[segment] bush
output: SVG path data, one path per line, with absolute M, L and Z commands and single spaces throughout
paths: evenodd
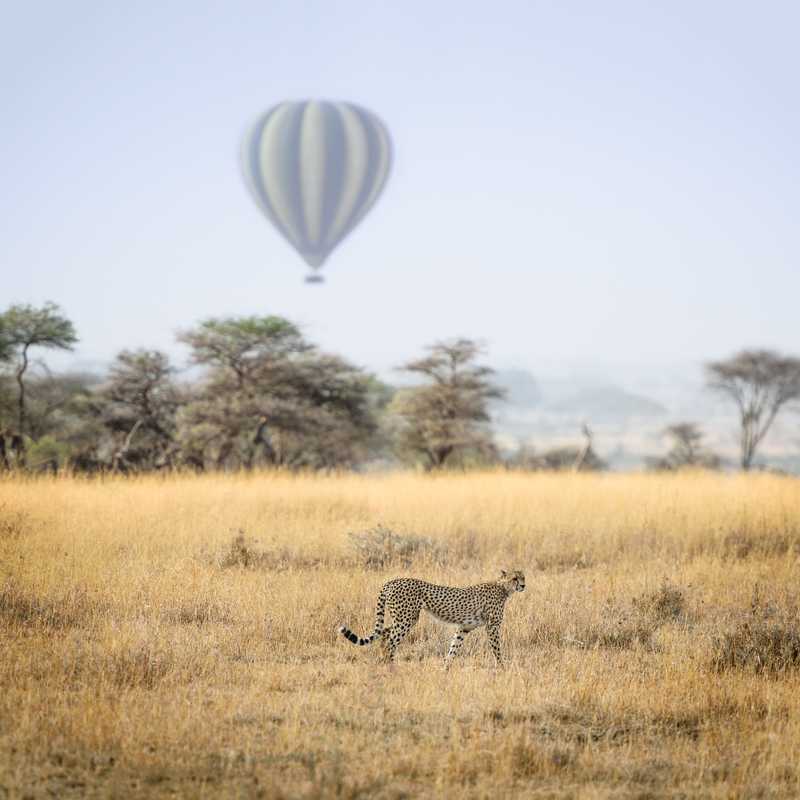
M 370 569 L 380 569 L 391 564 L 399 564 L 405 567 L 410 566 L 413 560 L 421 555 L 436 558 L 440 555 L 440 549 L 431 539 L 410 534 L 398 534 L 385 527 L 380 525 L 359 533 L 349 533 L 350 546 L 363 566 Z
M 645 594 L 633 599 L 632 604 L 634 609 L 641 615 L 655 623 L 664 623 L 676 620 L 680 617 L 684 609 L 684 595 L 681 589 L 671 584 L 668 580 L 664 579 L 660 588 L 656 592 Z
M 751 669 L 755 672 L 781 673 L 800 666 L 800 631 L 796 623 L 784 623 L 776 621 L 745 621 L 723 636 L 715 640 L 712 657 L 712 667 L 718 672 L 733 669 Z
M 248 539 L 244 531 L 240 529 L 234 536 L 227 549 L 218 555 L 215 560 L 216 565 L 221 569 L 238 568 L 255 570 L 282 571 L 292 568 L 299 569 L 317 567 L 324 562 L 319 558 L 306 557 L 285 547 L 264 550 L 260 549 L 256 541 Z
M 223 568 L 239 567 L 246 568 L 258 568 L 264 564 L 266 554 L 256 549 L 254 543 L 248 541 L 243 530 L 239 530 L 232 540 L 227 551 L 223 553 L 219 560 L 219 566 Z
M 56 440 L 53 436 L 47 435 L 28 445 L 27 458 L 30 469 L 42 471 L 56 471 L 67 463 L 70 450 L 69 446 Z
M 718 672 L 736 669 L 744 669 L 759 673 L 779 674 L 800 667 L 800 628 L 796 611 L 778 610 L 761 602 L 756 587 L 749 614 L 743 619 L 739 619 L 729 631 L 712 641 L 711 667 Z
M 684 610 L 684 595 L 681 589 L 664 580 L 662 586 L 655 592 L 633 598 L 628 607 L 619 607 L 611 600 L 607 600 L 605 612 L 601 621 L 593 625 L 586 625 L 576 631 L 575 635 L 567 638 L 567 642 L 586 648 L 599 647 L 613 649 L 630 649 L 638 645 L 645 648 L 656 649 L 651 639 L 663 625 L 679 618 Z

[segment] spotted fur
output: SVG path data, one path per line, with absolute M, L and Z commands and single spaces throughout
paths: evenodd
M 437 585 L 413 578 L 399 578 L 390 581 L 383 586 L 378 598 L 374 631 L 367 637 L 362 638 L 343 625 L 338 630 L 352 644 L 367 646 L 380 637 L 383 641 L 387 659 L 392 662 L 397 647 L 417 621 L 423 609 L 441 622 L 458 626 L 446 658 L 446 667 L 450 664 L 460 648 L 466 634 L 478 627 L 486 626 L 489 644 L 498 664 L 502 664 L 500 645 L 500 628 L 506 601 L 515 592 L 525 590 L 525 576 L 521 571 L 502 572 L 499 580 L 464 588 L 456 588 Z M 385 612 L 387 606 L 392 616 L 392 625 L 384 628 Z

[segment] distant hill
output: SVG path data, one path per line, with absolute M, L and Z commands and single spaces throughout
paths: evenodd
M 542 402 L 542 394 L 538 383 L 530 372 L 520 369 L 497 370 L 492 377 L 492 382 L 506 391 L 506 399 L 501 401 L 502 405 L 507 405 L 523 407 L 536 407 Z
M 550 413 L 577 416 L 596 423 L 618 422 L 634 418 L 652 418 L 665 416 L 668 410 L 659 403 L 645 396 L 633 393 L 612 385 L 586 387 L 564 393 L 557 397 L 547 398 L 543 408 Z
M 590 382 L 570 380 L 537 380 L 529 371 L 522 369 L 497 370 L 492 381 L 506 391 L 506 399 L 494 404 L 495 414 L 503 419 L 527 416 L 529 412 L 538 412 L 554 416 L 577 417 L 598 423 L 619 422 L 634 418 L 656 418 L 667 414 L 666 406 L 644 395 L 629 391 L 612 384 L 594 384 Z

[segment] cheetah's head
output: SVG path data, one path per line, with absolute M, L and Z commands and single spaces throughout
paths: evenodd
M 509 592 L 516 591 L 521 592 L 525 590 L 525 577 L 523 572 L 519 570 L 515 570 L 508 572 L 502 569 L 500 575 L 502 581 L 508 584 Z

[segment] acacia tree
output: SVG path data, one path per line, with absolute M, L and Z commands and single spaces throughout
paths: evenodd
M 232 378 L 236 386 L 243 389 L 252 383 L 255 370 L 264 368 L 268 364 L 276 364 L 287 358 L 312 350 L 312 345 L 305 341 L 297 326 L 282 317 L 272 315 L 264 317 L 234 317 L 204 320 L 196 328 L 178 333 L 178 340 L 190 346 L 193 363 L 211 367 L 225 373 L 227 377 Z
M 101 382 L 99 376 L 83 372 L 53 373 L 42 364 L 43 368 L 34 374 L 32 369 L 26 381 L 26 421 L 28 434 L 34 441 L 46 436 L 62 436 L 78 422 L 83 407 L 82 402 Z
M 769 350 L 745 350 L 726 360 L 708 363 L 707 368 L 707 381 L 710 388 L 734 400 L 738 409 L 741 429 L 740 436 L 741 468 L 749 471 L 758 447 L 766 435 L 782 407 L 787 403 L 800 397 L 800 359 L 784 356 Z
M 463 454 L 469 451 L 487 454 L 494 450 L 486 424 L 490 419 L 488 407 L 489 400 L 504 398 L 504 391 L 491 383 L 492 368 L 474 363 L 483 349 L 473 340 L 462 338 L 438 343 L 427 348 L 430 355 L 406 364 L 400 369 L 424 377 L 429 383 L 397 393 L 392 409 L 404 422 L 397 436 L 400 450 L 423 458 L 428 469 L 440 469 L 456 454 Z
M 176 415 L 182 400 L 181 392 L 174 381 L 174 370 L 167 355 L 159 351 L 140 349 L 135 351 L 122 351 L 111 365 L 107 382 L 91 396 L 87 403 L 89 414 L 108 435 L 106 462 L 111 471 L 122 471 L 132 468 L 152 468 L 169 466 L 177 454 L 176 431 Z
M 78 339 L 72 322 L 63 315 L 59 307 L 53 303 L 47 303 L 39 309 L 30 305 L 12 305 L 0 317 L 0 355 L 16 360 L 15 377 L 18 388 L 17 397 L 17 422 L 20 435 L 26 433 L 27 412 L 25 376 L 30 363 L 29 352 L 32 348 L 37 348 L 71 350 Z
M 186 460 L 202 468 L 209 460 L 217 467 L 252 467 L 259 463 L 275 465 L 323 467 L 356 463 L 361 458 L 376 428 L 371 401 L 373 379 L 341 358 L 321 353 L 306 340 L 295 325 L 279 316 L 209 319 L 178 337 L 192 349 L 192 361 L 207 368 L 206 378 L 181 416 L 181 441 Z
M 653 469 L 660 470 L 675 470 L 684 467 L 702 467 L 714 470 L 720 466 L 720 457 L 705 449 L 703 442 L 704 434 L 697 424 L 690 422 L 681 422 L 667 427 L 663 432 L 671 440 L 671 447 L 667 454 L 663 457 L 648 460 L 648 466 Z

